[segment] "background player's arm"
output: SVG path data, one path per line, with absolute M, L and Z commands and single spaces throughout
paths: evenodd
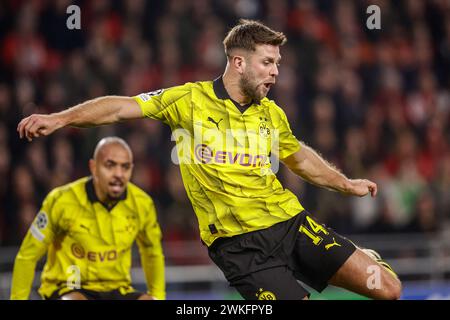
M 23 300 L 28 299 L 32 287 L 35 271 L 36 263 L 46 254 L 49 244 L 54 240 L 54 225 L 52 222 L 51 214 L 54 207 L 54 193 L 52 193 L 47 196 L 39 213 L 34 220 L 27 233 L 16 256 L 13 271 L 10 298 L 14 300 L 18 299 Z
M 373 196 L 375 196 L 377 192 L 377 186 L 374 182 L 364 179 L 349 179 L 332 165 L 325 160 L 316 152 L 311 148 L 301 142 L 301 148 L 296 152 L 281 160 L 286 166 L 296 174 L 312 184 L 350 195 L 364 196 L 369 193 Z
M 156 211 L 153 203 L 151 203 L 147 221 L 146 220 L 143 230 L 138 234 L 137 243 L 140 254 L 142 267 L 145 275 L 148 289 L 148 294 L 157 299 L 162 300 L 166 298 L 165 285 L 165 267 L 164 258 L 161 241 L 161 231 L 157 220 Z
M 139 105 L 133 98 L 121 96 L 106 96 L 90 100 L 60 112 L 47 115 L 39 114 L 34 114 L 22 120 L 18 125 L 17 129 L 21 138 L 26 137 L 30 142 L 33 138 L 48 135 L 60 128 L 67 126 L 84 127 L 88 127 L 108 124 L 124 120 L 142 118 L 143 114 Z
M 12 277 L 10 300 L 27 300 L 29 297 L 33 282 L 35 273 L 35 268 L 38 261 L 44 256 L 47 251 L 48 246 L 46 243 L 38 241 L 29 231 L 24 239 L 17 255 L 15 259 Z

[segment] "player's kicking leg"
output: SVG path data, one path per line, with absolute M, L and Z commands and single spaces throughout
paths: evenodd
M 382 261 L 379 254 L 372 250 L 358 248 L 355 251 L 340 268 L 329 281 L 329 284 L 346 289 L 373 299 L 400 299 L 402 287 L 400 281 L 388 264 Z
M 320 292 L 329 284 L 346 289 L 373 299 L 399 299 L 401 295 L 401 284 L 398 278 L 389 265 L 385 263 L 375 251 L 360 248 L 347 238 L 340 235 L 330 228 L 317 222 L 307 211 L 300 217 L 301 221 L 293 255 L 295 269 L 299 274 L 299 279 L 304 281 L 315 289 Z

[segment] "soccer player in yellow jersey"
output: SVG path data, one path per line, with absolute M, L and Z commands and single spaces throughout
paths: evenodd
M 318 186 L 354 196 L 377 195 L 377 185 L 370 180 L 348 178 L 293 135 L 286 116 L 282 109 L 265 96 L 277 80 L 281 58 L 280 48 L 286 40 L 285 34 L 273 30 L 257 21 L 241 20 L 225 37 L 223 42 L 228 63 L 222 76 L 213 81 L 201 81 L 141 94 L 134 97 L 107 96 L 88 101 L 64 111 L 48 115 L 32 115 L 22 120 L 18 126 L 19 135 L 31 141 L 35 137 L 45 136 L 64 126 L 93 126 L 146 117 L 162 121 L 170 126 L 177 143 L 178 159 L 185 187 L 198 219 L 201 239 L 208 248 L 210 257 L 224 273 L 231 285 L 236 288 L 245 299 L 301 299 L 309 297 L 309 293 L 296 279 L 321 292 L 329 283 L 369 297 L 379 299 L 398 299 L 401 294 L 401 283 L 387 264 L 373 251 L 357 247 L 351 242 L 315 220 L 301 205 L 295 195 L 282 187 L 276 177 L 277 159 L 303 179 Z
M 47 253 L 47 260 L 42 273 L 39 293 L 45 299 L 82 300 L 91 299 L 137 299 L 142 300 L 165 299 L 164 258 L 161 245 L 161 233 L 152 199 L 141 189 L 129 182 L 133 167 L 132 153 L 127 143 L 118 137 L 106 137 L 98 143 L 89 165 L 92 177 L 86 177 L 52 190 L 45 199 L 22 244 L 15 260 L 11 292 L 11 299 L 28 299 L 32 285 L 36 263 Z M 131 285 L 131 250 L 135 240 L 137 243 L 148 288 L 148 293 L 138 292 Z

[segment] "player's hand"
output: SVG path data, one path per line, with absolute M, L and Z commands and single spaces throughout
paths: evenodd
M 346 193 L 349 194 L 362 197 L 370 193 L 371 197 L 375 197 L 377 193 L 377 184 L 369 180 L 365 179 L 349 179 L 349 184 L 347 188 Z
M 57 115 L 34 114 L 21 120 L 17 128 L 20 138 L 27 138 L 29 142 L 34 138 L 45 136 L 49 135 L 56 130 L 61 127 L 60 122 Z

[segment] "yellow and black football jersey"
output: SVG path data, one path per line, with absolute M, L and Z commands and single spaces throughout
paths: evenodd
M 48 297 L 56 290 L 75 288 L 79 286 L 84 289 L 103 292 L 119 289 L 134 290 L 131 286 L 131 250 L 133 242 L 136 241 L 140 252 L 141 262 L 146 278 L 149 294 L 159 299 L 165 299 L 164 258 L 161 245 L 161 234 L 153 201 L 147 194 L 132 183 L 128 183 L 127 190 L 113 208 L 107 208 L 96 198 L 92 178 L 86 177 L 51 191 L 44 201 L 41 209 L 31 226 L 22 244 L 15 260 L 11 293 L 11 299 L 28 299 L 32 284 L 37 261 L 47 253 L 47 259 L 41 277 L 39 292 L 43 297 Z
M 252 231 L 266 228 L 290 218 L 301 212 L 303 208 L 294 194 L 283 188 L 276 176 L 276 159 L 282 159 L 292 154 L 300 149 L 300 144 L 292 133 L 285 113 L 272 101 L 267 98 L 249 104 L 244 110 L 228 96 L 221 77 L 213 81 L 187 83 L 183 85 L 141 94 L 134 97 L 140 106 L 144 116 L 162 121 L 170 126 L 177 145 L 177 153 L 184 185 L 197 216 L 202 240 L 209 246 L 219 237 L 228 237 Z

